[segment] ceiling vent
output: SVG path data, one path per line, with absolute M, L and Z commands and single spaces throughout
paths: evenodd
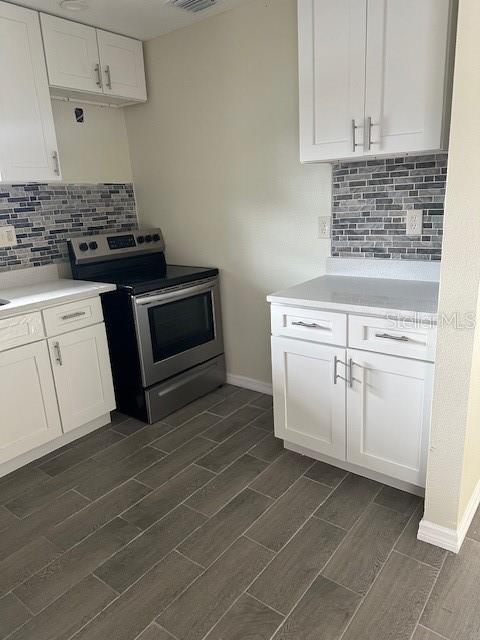
M 170 0 L 170 4 L 175 7 L 182 9 L 189 12 L 195 13 L 203 11 L 212 7 L 217 3 L 217 0 Z

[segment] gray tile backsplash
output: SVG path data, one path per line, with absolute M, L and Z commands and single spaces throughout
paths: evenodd
M 18 246 L 0 248 L 0 272 L 61 262 L 68 260 L 66 239 L 70 237 L 136 228 L 138 226 L 134 192 L 132 183 L 116 184 L 20 184 L 10 185 L 0 184 L 0 225 L 13 225 L 16 230 Z
M 410 156 L 334 163 L 333 169 L 332 257 L 347 257 L 395 259 L 441 260 L 445 188 L 447 169 L 447 153 L 439 153 L 434 155 Z M 423 209 L 423 237 L 415 238 L 406 235 L 406 212 L 410 209 Z

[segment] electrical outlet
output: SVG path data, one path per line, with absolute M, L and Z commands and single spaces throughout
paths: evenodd
M 408 210 L 406 217 L 406 235 L 412 237 L 419 237 L 422 235 L 423 227 L 423 210 Z
M 331 216 L 319 216 L 318 221 L 318 239 L 329 239 L 331 236 Z
M 15 226 L 9 225 L 7 226 L 0 226 L 0 247 L 9 247 L 17 245 L 17 239 L 15 230 Z

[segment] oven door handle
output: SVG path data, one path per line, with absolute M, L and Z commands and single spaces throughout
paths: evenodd
M 213 290 L 216 284 L 216 281 L 212 281 L 200 285 L 189 287 L 169 293 L 161 293 L 157 295 L 147 296 L 135 298 L 135 305 L 144 306 L 152 304 L 161 304 L 190 297 L 200 293 L 207 292 Z

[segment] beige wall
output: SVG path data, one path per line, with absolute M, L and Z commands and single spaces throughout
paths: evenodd
M 64 182 L 77 183 L 132 182 L 132 174 L 125 123 L 124 109 L 102 107 L 77 103 L 70 103 L 53 100 L 52 104 L 62 170 L 62 178 Z M 75 123 L 74 110 L 76 106 L 84 107 L 85 116 L 84 124 Z
M 330 246 L 328 241 L 317 239 L 317 216 L 330 214 L 331 180 L 330 165 L 300 165 L 298 147 L 298 95 L 296 13 L 296 0 L 254 0 L 236 9 L 148 42 L 145 48 L 149 96 L 147 104 L 127 109 L 126 117 L 140 221 L 161 226 L 166 237 L 168 260 L 203 265 L 218 265 L 222 271 L 222 292 L 228 368 L 229 372 L 270 383 L 269 317 L 265 294 L 322 274 Z
M 451 318 L 454 313 L 462 325 L 468 313 L 478 314 L 478 296 L 480 277 L 480 153 L 480 3 L 476 0 L 460 0 L 456 61 L 443 245 L 439 313 Z M 426 520 L 450 528 L 457 527 L 480 476 L 480 326 L 460 329 L 442 322 L 439 327 L 435 377 L 431 440 L 427 479 Z

